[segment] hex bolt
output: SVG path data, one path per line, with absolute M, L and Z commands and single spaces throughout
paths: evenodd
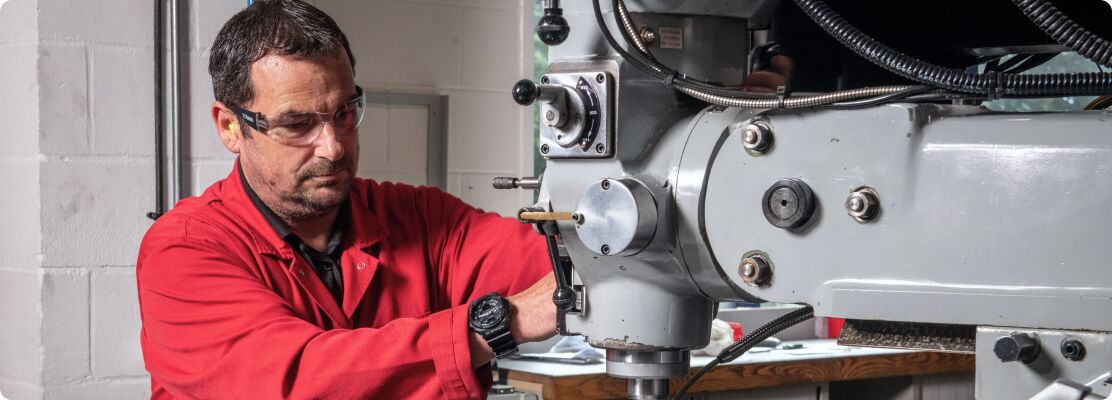
M 1041 348 L 1039 342 L 1031 335 L 1018 332 L 1014 332 L 1006 336 L 1000 337 L 996 340 L 993 351 L 998 358 L 1003 362 L 1021 361 L 1028 364 L 1038 358 Z
M 760 255 L 753 255 L 742 260 L 738 268 L 738 272 L 744 282 L 750 285 L 755 286 L 763 287 L 768 285 L 771 279 L 772 273 L 771 267 L 766 259 Z
M 596 145 L 596 152 L 600 154 L 604 153 L 606 148 L 606 147 L 604 144 L 600 143 Z
M 759 153 L 763 153 L 768 150 L 773 140 L 773 133 L 771 127 L 765 123 L 760 121 L 754 122 L 747 125 L 742 132 L 742 138 L 743 147 L 752 152 Z
M 1075 338 L 1069 337 L 1062 341 L 1060 348 L 1061 352 L 1064 357 L 1072 361 L 1080 361 L 1085 357 L 1086 353 L 1085 347 L 1081 341 Z
M 548 145 L 546 144 L 542 144 L 540 148 L 540 152 L 543 154 L 548 154 L 549 150 L 550 150 Z
M 878 193 L 873 189 L 869 187 L 861 187 L 853 191 L 847 198 L 845 202 L 845 208 L 849 216 L 859 223 L 866 223 L 876 218 L 879 213 L 880 203 Z
M 600 249 L 602 254 L 607 255 L 609 255 L 611 250 L 609 245 L 603 244 Z
M 644 44 L 651 44 L 655 42 L 657 38 L 655 31 L 648 27 L 644 27 L 640 32 L 640 37 Z
M 604 73 L 600 73 L 596 75 L 596 81 L 599 83 L 604 83 L 606 79 L 605 75 Z
M 609 189 L 611 185 L 609 180 L 608 179 L 604 179 L 601 183 L 601 186 L 603 190 L 609 190 Z

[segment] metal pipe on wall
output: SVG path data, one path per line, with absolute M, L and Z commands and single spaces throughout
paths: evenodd
M 163 58 L 164 0 L 155 1 L 153 24 L 154 84 L 154 149 L 155 191 L 154 195 L 155 201 L 154 210 L 147 213 L 147 217 L 154 220 L 160 217 L 165 211 L 165 180 L 164 163 L 165 153 L 164 149 L 163 110 L 164 85 L 163 81 L 164 73 Z
M 171 144 L 172 148 L 171 163 L 171 198 L 174 203 L 181 199 L 181 175 L 182 171 L 180 118 L 181 110 L 180 99 L 181 95 L 179 30 L 179 0 L 170 0 L 170 37 L 171 59 L 170 63 L 171 85 L 171 128 Z

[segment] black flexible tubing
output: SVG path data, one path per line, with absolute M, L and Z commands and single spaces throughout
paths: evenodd
M 1066 95 L 1103 94 L 1112 92 L 1112 74 L 1102 73 L 1084 73 L 1021 75 L 989 73 L 985 74 L 973 74 L 928 63 L 901 53 L 879 42 L 855 28 L 820 0 L 794 0 L 801 10 L 838 41 L 869 61 L 907 79 L 953 91 L 981 94 L 991 98 L 1018 95 Z
M 773 335 L 793 326 L 810 319 L 813 317 L 813 308 L 807 304 L 803 307 L 788 313 L 758 328 L 721 351 L 714 359 L 698 371 L 680 387 L 671 399 L 676 400 L 681 399 L 694 384 L 706 373 L 718 365 L 738 358 L 750 349 Z
M 1062 12 L 1050 2 L 1045 0 L 1012 0 L 1022 13 L 1038 26 L 1041 30 L 1060 44 L 1095 62 L 1107 66 L 1112 66 L 1112 42 L 1104 39 L 1078 24 Z

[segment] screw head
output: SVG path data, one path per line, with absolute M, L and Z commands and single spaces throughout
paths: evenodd
M 540 148 L 540 152 L 543 154 L 547 154 L 549 151 L 550 150 L 548 145 L 546 144 L 542 144 Z
M 596 75 L 596 81 L 599 83 L 604 83 L 606 79 L 605 75 L 604 73 L 600 73 Z
M 738 268 L 738 272 L 744 282 L 752 286 L 757 286 L 761 287 L 768 286 L 771 279 L 772 272 L 771 267 L 767 260 L 762 255 L 753 255 L 742 260 Z
M 656 41 L 657 37 L 656 33 L 651 28 L 645 27 L 640 32 L 640 36 L 642 40 L 645 44 L 650 44 Z
M 754 129 L 746 129 L 744 132 L 744 137 L 743 139 L 744 143 L 751 146 L 757 144 L 759 137 L 759 133 Z
M 754 122 L 746 125 L 742 132 L 742 141 L 743 145 L 747 150 L 758 153 L 763 153 L 770 147 L 773 136 L 771 128 L 766 124 L 762 122 Z
M 542 76 L 541 79 L 540 78 L 542 84 L 546 84 L 549 83 L 550 80 L 548 76 Z
M 574 223 L 581 224 L 584 222 L 584 217 L 582 214 L 578 213 L 573 213 L 571 217 Z
M 860 223 L 866 223 L 874 219 L 879 213 L 880 204 L 877 192 L 873 189 L 869 187 L 862 187 L 853 191 L 847 198 L 845 202 L 845 208 L 849 216 Z
M 548 110 L 545 114 L 545 116 L 546 120 L 551 121 L 555 119 L 555 112 L 552 110 Z
M 611 184 L 609 180 L 607 179 L 605 179 L 601 181 L 601 184 L 600 184 L 603 190 L 607 190 L 610 188 Z
M 600 143 L 596 145 L 595 149 L 597 153 L 601 154 L 605 152 L 606 147 L 604 144 Z
M 611 249 L 610 248 L 608 245 L 605 244 L 601 246 L 601 250 L 600 248 L 602 254 L 606 255 L 610 254 Z

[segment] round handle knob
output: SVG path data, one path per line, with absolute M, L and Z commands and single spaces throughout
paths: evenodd
M 558 8 L 547 8 L 544 15 L 539 19 L 536 29 L 537 34 L 541 41 L 549 46 L 555 46 L 564 42 L 567 38 L 570 32 L 570 28 L 564 17 L 562 17 L 562 10 Z
M 528 79 L 521 79 L 513 87 L 511 93 L 515 102 L 523 106 L 528 106 L 534 103 L 539 96 L 540 92 L 536 84 Z

